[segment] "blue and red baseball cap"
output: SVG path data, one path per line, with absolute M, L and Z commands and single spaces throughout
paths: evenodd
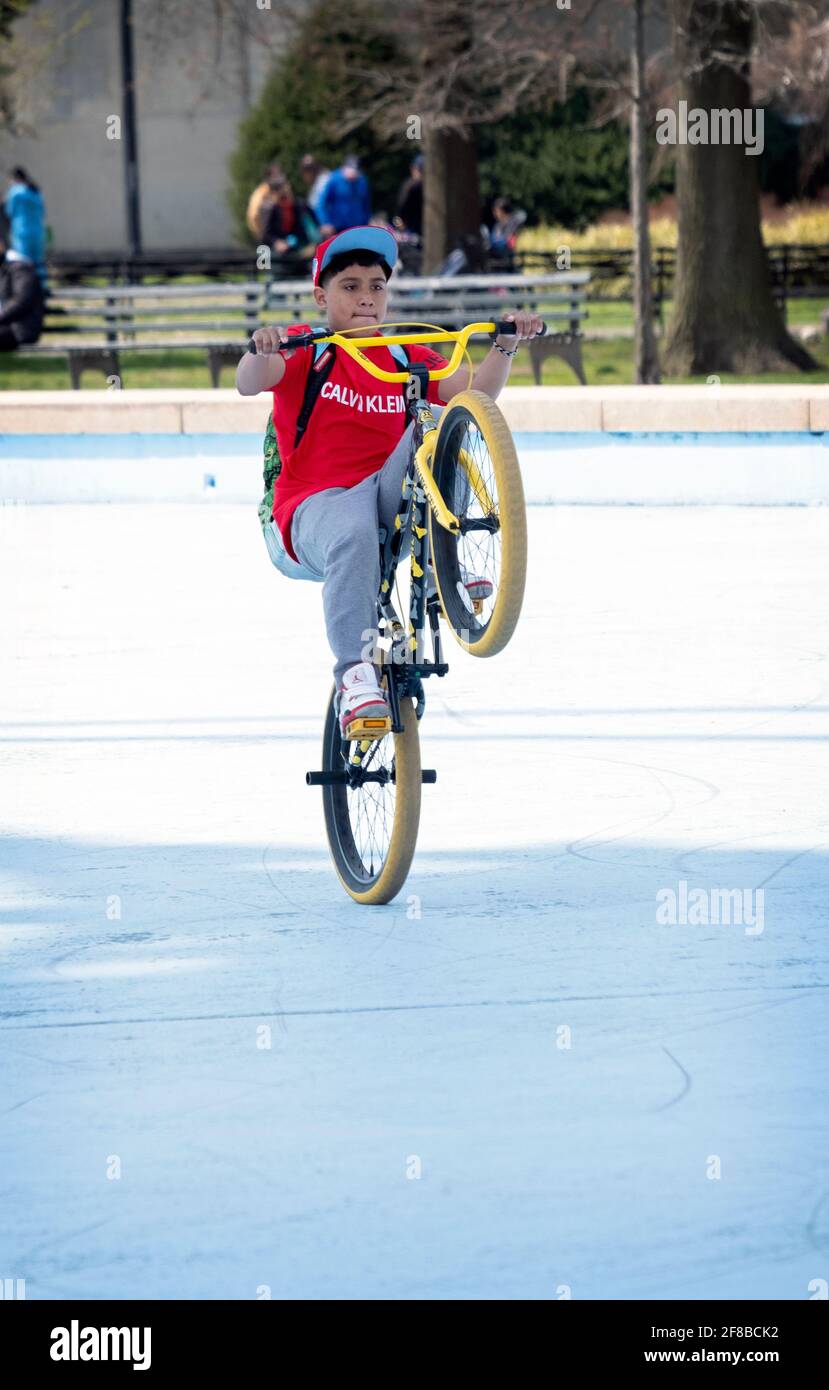
M 354 227 L 333 235 L 318 246 L 311 267 L 314 287 L 319 284 L 321 275 L 333 257 L 347 251 L 365 250 L 374 253 L 387 264 L 391 272 L 398 258 L 397 243 L 392 233 L 381 226 L 366 225 Z

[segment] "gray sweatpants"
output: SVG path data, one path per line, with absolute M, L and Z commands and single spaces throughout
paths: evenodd
M 297 508 L 292 517 L 291 538 L 295 553 L 303 565 L 323 576 L 323 604 L 328 640 L 335 658 L 334 677 L 339 689 L 345 669 L 365 659 L 363 653 L 377 631 L 377 601 L 380 579 L 379 528 L 391 529 L 400 503 L 402 484 L 410 455 L 414 424 L 410 424 L 382 467 L 353 487 L 332 487 L 309 496 Z M 432 406 L 434 416 L 438 420 L 443 406 Z

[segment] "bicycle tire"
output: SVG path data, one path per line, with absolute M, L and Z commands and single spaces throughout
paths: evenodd
M 430 551 L 432 555 L 439 598 L 447 622 L 458 645 L 477 657 L 491 657 L 504 649 L 514 633 L 522 607 L 526 578 L 527 550 L 526 508 L 520 468 L 512 436 L 501 412 L 491 398 L 481 392 L 469 389 L 456 395 L 441 414 L 433 457 L 433 475 L 442 497 L 451 511 L 459 472 L 458 455 L 471 426 L 478 432 L 488 453 L 497 493 L 496 505 L 500 551 L 500 569 L 489 611 L 482 622 L 470 608 L 461 574 L 460 538 L 446 530 L 429 509 Z
M 355 808 L 359 819 L 359 807 L 355 807 L 355 798 L 370 798 L 365 788 L 352 789 L 343 784 L 326 785 L 322 787 L 326 832 L 335 870 L 346 892 L 357 902 L 369 905 L 387 904 L 396 896 L 407 878 L 416 846 L 421 804 L 421 762 L 417 719 L 414 705 L 408 697 L 399 701 L 403 733 L 387 735 L 377 743 L 389 746 L 379 750 L 378 757 L 389 758 L 393 749 L 394 791 L 391 829 L 387 848 L 383 847 L 381 863 L 365 864 L 365 846 L 358 843 L 355 833 Z M 341 737 L 335 703 L 335 691 L 332 687 L 326 716 L 323 740 L 323 771 L 342 770 Z

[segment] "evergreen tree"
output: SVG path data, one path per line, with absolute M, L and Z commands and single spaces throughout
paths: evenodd
M 261 180 L 263 167 L 275 160 L 281 164 L 299 197 L 304 192 L 298 166 L 303 155 L 311 152 L 323 166 L 335 168 L 347 152 L 360 155 L 371 184 L 373 210 L 393 215 L 398 188 L 414 151 L 402 132 L 398 140 L 379 135 L 370 120 L 345 119 L 343 114 L 359 107 L 364 70 L 391 67 L 403 60 L 391 40 L 382 35 L 365 38 L 366 14 L 375 8 L 371 0 L 319 0 L 295 30 L 288 45 L 278 59 L 253 109 L 240 125 L 237 147 L 231 158 L 229 202 L 240 238 L 250 240 L 244 216 L 250 192 Z

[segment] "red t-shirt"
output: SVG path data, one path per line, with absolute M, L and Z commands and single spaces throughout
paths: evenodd
M 296 560 L 291 541 L 291 519 L 297 506 L 310 495 L 331 487 L 352 487 L 381 468 L 401 438 L 407 425 L 402 383 L 386 383 L 373 377 L 342 349 L 337 351 L 333 367 L 315 403 L 308 426 L 298 448 L 294 449 L 296 427 L 314 347 L 299 349 L 286 362 L 286 372 L 274 392 L 273 420 L 282 466 L 274 488 L 273 516 L 289 555 Z M 435 369 L 446 365 L 446 359 L 425 345 L 407 345 L 408 356 Z M 367 349 L 370 359 L 388 371 L 404 370 L 387 348 Z M 429 382 L 428 402 L 440 405 L 439 382 Z

